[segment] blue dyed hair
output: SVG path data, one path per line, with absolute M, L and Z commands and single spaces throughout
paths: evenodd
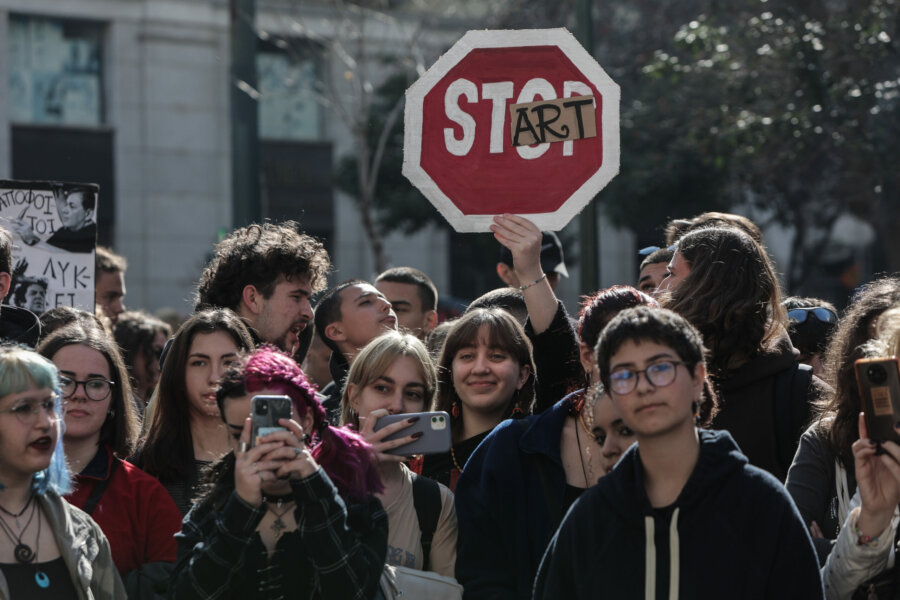
M 55 448 L 48 468 L 34 474 L 32 485 L 34 491 L 38 494 L 43 494 L 48 488 L 61 495 L 71 492 L 71 476 L 66 463 L 63 447 L 63 436 L 65 425 L 62 413 L 57 370 L 52 362 L 36 353 L 19 346 L 1 346 L 0 351 L 0 398 L 25 391 L 31 388 L 49 388 L 55 390 L 57 397 L 55 405 L 58 435 Z

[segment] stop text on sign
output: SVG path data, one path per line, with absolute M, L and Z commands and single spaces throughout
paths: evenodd
M 572 98 L 569 102 L 552 102 L 552 104 L 573 111 L 570 115 L 579 126 L 575 128 L 569 126 L 567 134 L 561 137 L 555 132 L 562 129 L 557 123 L 559 117 L 551 119 L 546 110 L 537 112 L 537 120 L 533 121 L 525 108 L 523 113 L 516 111 L 516 122 L 511 121 L 513 146 L 521 158 L 531 160 L 538 158 L 548 150 L 550 141 L 563 141 L 563 156 L 574 156 L 573 140 L 596 136 L 596 129 L 594 112 L 596 108 L 591 89 L 586 83 L 579 81 L 563 81 L 560 95 L 549 80 L 539 77 L 530 79 L 523 85 L 510 112 L 522 105 L 549 105 L 553 100 Z M 452 127 L 444 128 L 444 144 L 447 152 L 455 156 L 465 157 L 472 149 L 477 133 L 487 128 L 490 136 L 489 154 L 502 154 L 504 150 L 503 136 L 506 129 L 507 105 L 515 94 L 514 83 L 510 81 L 488 82 L 482 84 L 480 89 L 474 82 L 460 77 L 449 84 L 444 95 L 444 106 L 446 117 L 460 128 L 461 135 Z M 463 103 L 473 104 L 480 102 L 491 102 L 491 122 L 478 124 L 473 116 L 463 108 Z M 532 131 L 517 141 L 516 131 L 521 126 Z M 589 119 L 594 131 L 593 135 L 585 135 Z M 546 102 L 535 103 L 537 96 Z

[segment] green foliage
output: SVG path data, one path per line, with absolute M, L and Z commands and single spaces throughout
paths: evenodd
M 448 228 L 447 223 L 425 197 L 402 175 L 403 149 L 402 112 L 400 117 L 389 136 L 381 164 L 374 195 L 378 227 L 384 232 L 398 231 L 408 233 L 417 231 L 430 224 Z M 405 73 L 395 73 L 386 79 L 373 95 L 371 114 L 366 133 L 370 148 L 374 149 L 385 126 L 386 117 L 398 102 L 403 102 L 406 88 L 414 81 Z M 359 198 L 358 158 L 356 152 L 344 156 L 339 160 L 336 171 L 336 185 L 355 199 Z

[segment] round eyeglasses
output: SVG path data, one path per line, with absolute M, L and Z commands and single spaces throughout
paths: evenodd
M 82 385 L 88 399 L 99 402 L 106 399 L 115 383 L 102 378 L 91 378 L 81 381 L 62 376 L 60 376 L 59 381 L 63 399 L 71 398 L 77 389 L 78 385 Z
M 642 370 L 623 368 L 617 369 L 610 374 L 610 389 L 618 395 L 625 395 L 630 393 L 636 388 L 640 375 L 643 373 L 650 384 L 655 387 L 664 387 L 670 385 L 676 377 L 678 365 L 688 365 L 684 362 L 666 360 L 655 363 Z
M 788 311 L 788 318 L 791 323 L 796 323 L 800 324 L 806 322 L 811 313 L 814 318 L 823 323 L 832 324 L 837 322 L 838 318 L 836 314 L 827 308 L 821 307 L 814 307 L 810 308 L 796 308 Z
M 52 394 L 44 399 L 28 398 L 24 398 L 20 400 L 13 406 L 0 410 L 0 414 L 7 413 L 14 415 L 23 425 L 33 425 L 36 421 L 41 411 L 45 412 L 50 420 L 55 420 L 61 418 L 65 412 L 65 403 L 61 403 L 60 413 L 56 413 L 56 394 Z

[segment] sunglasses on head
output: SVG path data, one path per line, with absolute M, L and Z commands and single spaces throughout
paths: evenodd
M 837 315 L 832 311 L 823 307 L 812 307 L 810 308 L 796 308 L 788 311 L 788 317 L 790 322 L 800 324 L 806 322 L 811 313 L 819 322 L 831 324 L 836 323 L 838 319 Z
M 646 256 L 656 251 L 661 249 L 661 247 L 655 246 L 648 246 L 637 251 L 640 256 Z M 673 244 L 666 249 L 674 252 L 677 248 L 677 244 Z

